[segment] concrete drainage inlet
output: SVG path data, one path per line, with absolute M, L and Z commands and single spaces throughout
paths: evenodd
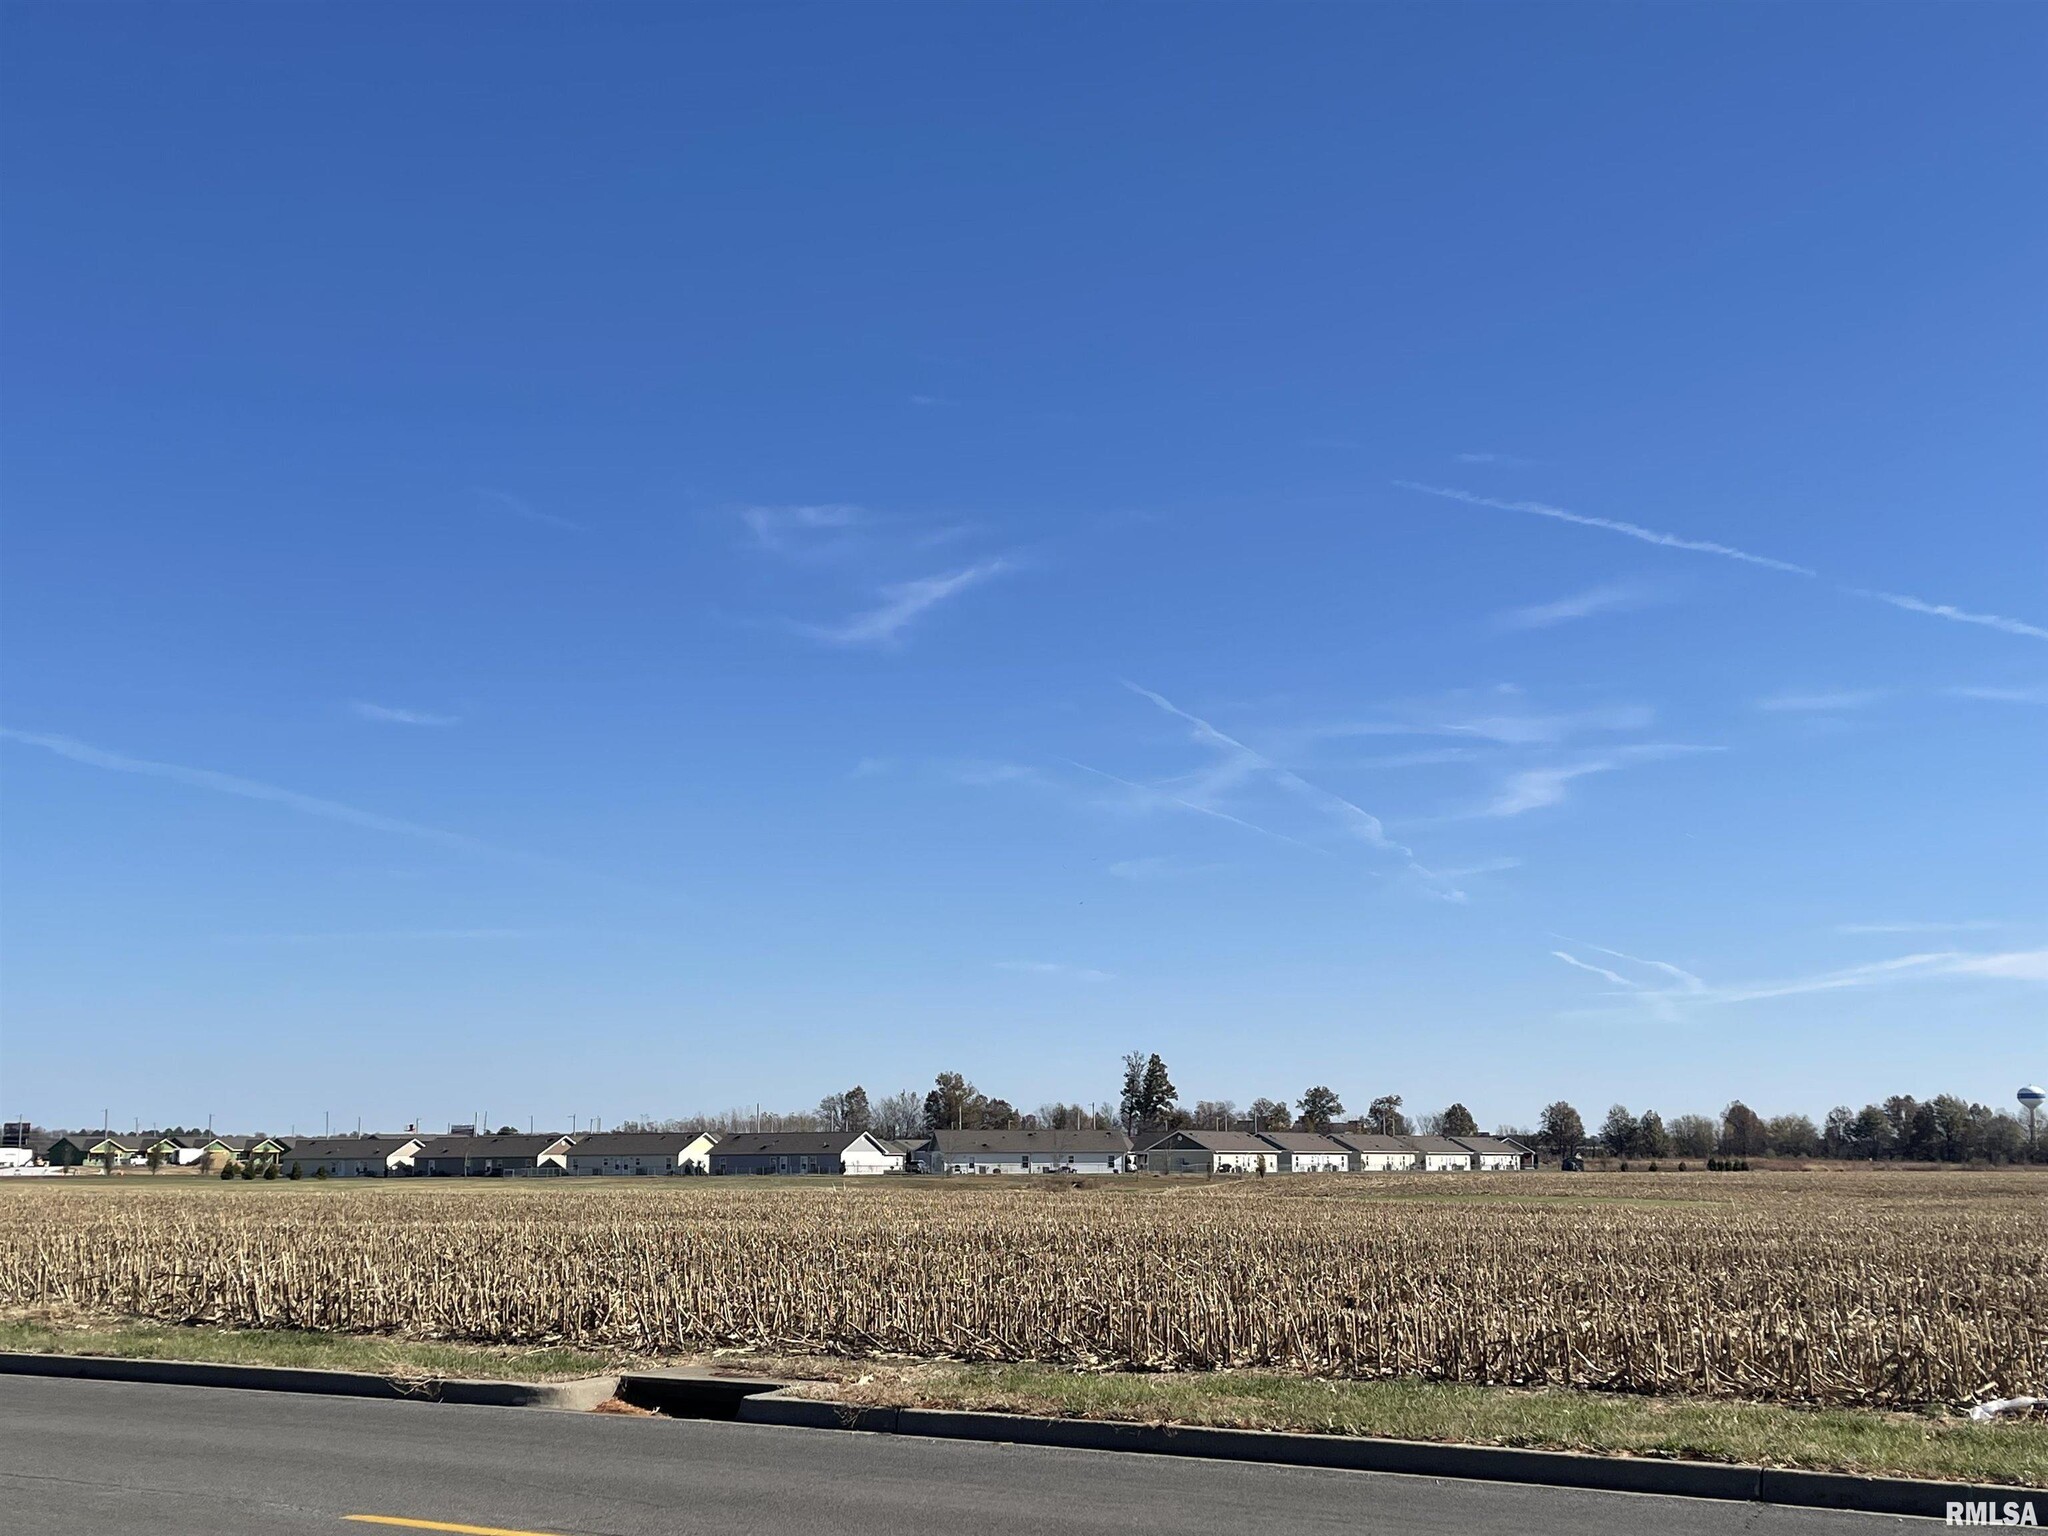
M 670 1417 L 721 1420 L 737 1420 L 741 1403 L 747 1398 L 780 1390 L 787 1384 L 780 1381 L 731 1377 L 690 1371 L 645 1371 L 621 1375 L 616 1394 L 621 1401 Z

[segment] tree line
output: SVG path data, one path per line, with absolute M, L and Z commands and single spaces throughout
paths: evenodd
M 1832 1158 L 1846 1160 L 2017 1163 L 2041 1157 L 2048 1149 L 2030 1145 L 2027 1125 L 2013 1113 L 1943 1093 L 1925 1101 L 1899 1094 L 1858 1110 L 1846 1105 L 1834 1107 L 1819 1126 L 1803 1113 L 1764 1117 L 1740 1100 L 1730 1102 L 1717 1117 L 1695 1114 L 1676 1115 L 1667 1123 L 1654 1109 L 1635 1114 L 1622 1104 L 1612 1105 L 1597 1131 L 1589 1132 L 1575 1107 L 1561 1100 L 1544 1108 L 1533 1139 L 1561 1159 L 1592 1153 L 1623 1159 L 1734 1157 Z
M 825 1096 L 813 1111 L 786 1112 L 739 1109 L 685 1119 L 624 1121 L 620 1131 L 866 1131 L 888 1139 L 909 1139 L 942 1130 L 1121 1129 L 1132 1135 L 1176 1129 L 1258 1132 L 1347 1130 L 1388 1135 L 1476 1136 L 1482 1128 L 1463 1103 L 1410 1116 L 1399 1093 L 1378 1094 L 1361 1113 L 1349 1112 L 1335 1089 L 1317 1083 L 1292 1096 L 1260 1096 L 1243 1105 L 1224 1097 L 1185 1104 L 1158 1052 L 1132 1051 L 1123 1058 L 1120 1091 L 1115 1101 L 1044 1103 L 1029 1111 L 982 1091 L 961 1072 L 940 1071 L 927 1091 L 906 1090 L 873 1100 L 862 1085 Z M 1900 1094 L 1858 1110 L 1838 1105 L 1819 1126 L 1803 1113 L 1764 1117 L 1737 1099 L 1716 1115 L 1638 1113 L 1614 1104 L 1595 1131 L 1568 1101 L 1545 1106 L 1535 1128 L 1498 1124 L 1493 1132 L 1538 1146 L 1560 1160 L 1594 1155 L 1623 1159 L 1781 1157 L 2003 1163 L 2026 1161 L 2030 1154 L 2026 1125 L 2010 1113 L 1944 1093 L 1924 1101 Z

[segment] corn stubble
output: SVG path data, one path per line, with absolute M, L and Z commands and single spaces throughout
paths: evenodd
M 1032 1180 L 401 1181 L 261 1186 L 85 1180 L 0 1191 L 0 1301 L 78 1307 L 159 1319 L 514 1344 L 571 1343 L 657 1354 L 725 1346 L 1154 1370 L 1262 1367 L 1340 1378 L 1410 1376 L 1468 1382 L 1903 1406 L 2048 1391 L 2048 1179 L 2020 1173 L 1562 1176 L 1334 1176 L 1207 1184 L 1165 1180 L 1124 1187 Z

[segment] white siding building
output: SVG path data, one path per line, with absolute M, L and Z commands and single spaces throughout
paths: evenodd
M 1459 1136 L 1451 1139 L 1472 1153 L 1476 1168 L 1480 1171 L 1517 1171 L 1533 1165 L 1533 1155 L 1518 1143 L 1497 1137 L 1473 1136 Z
M 1279 1131 L 1258 1133 L 1258 1138 L 1280 1153 L 1280 1171 L 1294 1173 L 1341 1173 L 1350 1171 L 1352 1162 L 1351 1151 L 1332 1137 L 1316 1133 Z
M 1474 1154 L 1467 1148 L 1451 1138 L 1430 1136 L 1417 1136 L 1404 1138 L 1414 1149 L 1423 1172 L 1455 1171 L 1472 1171 L 1475 1165 Z
M 425 1140 L 412 1155 L 412 1172 L 427 1176 L 466 1176 L 547 1175 L 566 1173 L 566 1154 L 573 1143 L 572 1138 L 555 1134 L 454 1135 Z
M 1179 1130 L 1152 1144 L 1147 1153 L 1147 1166 L 1150 1172 L 1176 1174 L 1257 1174 L 1278 1172 L 1282 1154 L 1268 1142 L 1255 1135 L 1236 1132 Z
M 919 1144 L 916 1155 L 919 1169 L 930 1174 L 1021 1174 L 1038 1172 L 1112 1174 L 1128 1171 L 1132 1143 L 1121 1130 L 947 1130 L 937 1132 Z
M 708 1174 L 710 1150 L 720 1140 L 714 1133 L 596 1133 L 579 1139 L 566 1153 L 566 1171 L 572 1175 L 616 1176 Z
M 905 1172 L 905 1159 L 870 1133 L 816 1133 L 735 1134 L 722 1137 L 709 1153 L 710 1172 L 715 1175 L 788 1175 L 821 1174 L 860 1176 Z
M 354 1136 L 334 1138 L 308 1138 L 291 1143 L 290 1149 L 281 1155 L 280 1168 L 288 1175 L 295 1166 L 306 1177 L 322 1174 L 327 1177 L 381 1177 L 410 1170 L 413 1156 L 423 1144 L 417 1137 Z
M 1410 1145 L 1400 1138 L 1360 1132 L 1333 1133 L 1333 1139 L 1352 1151 L 1356 1172 L 1406 1172 L 1418 1170 L 1418 1155 Z

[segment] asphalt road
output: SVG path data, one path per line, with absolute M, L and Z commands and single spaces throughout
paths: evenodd
M 1576 1536 L 1686 1536 L 1740 1532 L 1763 1536 L 1832 1536 L 1932 1530 L 1927 1522 L 1757 1505 L 838 1432 L 510 1409 L 458 1407 L 198 1388 L 0 1376 L 0 1532 L 8 1536 L 291 1536 L 481 1528 L 584 1536 L 981 1536 L 1006 1531 L 1142 1536 L 1214 1532 L 1410 1536 L 1569 1532 Z M 394 1517 L 409 1524 L 349 1523 L 359 1515 Z

